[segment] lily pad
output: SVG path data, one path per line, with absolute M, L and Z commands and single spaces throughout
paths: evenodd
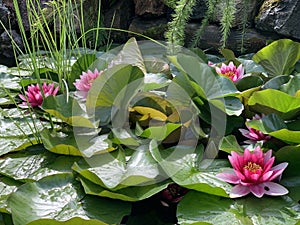
M 290 198 L 286 196 L 273 198 L 268 197 L 258 198 L 251 196 L 236 200 L 226 199 L 221 197 L 193 191 L 190 191 L 181 201 L 178 206 L 177 212 L 178 220 L 181 225 L 211 224 L 212 225 L 218 224 L 222 225 L 233 224 L 252 224 L 263 225 L 267 224 L 286 225 L 294 225 L 300 220 L 300 206 Z
M 9 197 L 9 206 L 11 209 L 13 221 L 15 225 L 32 224 L 30 225 L 45 224 L 57 225 L 60 224 L 78 225 L 82 224 L 97 225 L 119 224 L 124 216 L 129 214 L 131 206 L 129 203 L 114 200 L 95 197 L 84 196 L 84 193 L 80 187 L 79 183 L 75 181 L 71 175 L 62 174 L 64 175 L 56 175 L 45 178 L 37 182 L 27 183 L 21 187 Z

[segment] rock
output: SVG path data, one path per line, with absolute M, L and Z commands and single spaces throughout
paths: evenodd
M 128 30 L 130 24 L 134 16 L 134 7 L 133 0 L 119 0 L 113 5 L 108 9 L 104 11 L 104 26 L 110 28 L 110 27 L 115 28 L 126 30 Z M 117 31 L 112 31 L 110 34 L 111 39 L 115 42 L 119 43 L 123 43 L 127 41 L 128 37 L 128 36 L 127 32 Z
M 253 23 L 253 19 L 257 12 L 257 8 L 259 0 L 247 0 L 249 1 L 241 0 L 235 0 L 235 6 L 236 10 L 235 14 L 235 18 L 233 22 L 232 27 L 236 27 L 241 24 L 242 24 L 245 19 L 250 25 Z M 211 20 L 214 22 L 220 22 L 222 18 L 222 13 L 226 4 L 225 1 L 219 1 L 221 2 L 216 5 L 215 11 L 215 15 L 213 19 Z M 245 10 L 245 14 L 244 15 L 243 10 Z
M 149 20 L 145 20 L 141 18 L 134 18 L 132 22 L 129 27 L 129 30 L 134 32 L 139 33 L 157 40 L 163 40 L 164 38 L 164 34 L 167 28 L 167 24 L 168 22 L 166 18 L 160 18 Z M 139 37 L 137 36 L 136 36 L 137 38 Z
M 256 28 L 264 31 L 268 31 L 275 32 L 279 34 L 298 39 L 300 39 L 300 28 L 299 24 L 300 18 L 300 0 L 286 0 L 282 1 L 278 0 L 265 0 L 261 7 L 258 15 L 256 21 Z
M 145 18 L 150 18 L 162 16 L 165 12 L 166 7 L 163 1 L 164 0 L 134 0 L 135 8 L 135 13 L 137 16 L 141 16 Z
M 265 46 L 268 40 L 273 40 L 281 38 L 277 35 L 267 33 L 265 34 L 259 33 L 254 29 L 248 29 L 244 37 L 244 47 L 243 54 L 256 52 Z M 207 26 L 201 39 L 200 38 L 200 43 L 198 47 L 204 50 L 208 50 L 210 52 L 215 53 L 219 52 L 220 47 L 221 47 L 220 43 L 221 37 L 220 27 L 215 25 Z M 233 29 L 230 34 L 228 39 L 226 48 L 228 48 L 239 54 L 241 53 L 241 34 L 239 30 Z M 186 37 L 194 37 L 195 31 L 199 28 L 199 24 L 191 23 L 187 25 L 186 33 Z M 189 39 L 191 40 L 187 40 L 186 45 L 187 45 L 193 40 Z
M 0 55 L 2 55 L 8 58 L 13 58 L 14 56 L 13 48 L 11 42 L 12 44 L 12 41 L 9 35 L 5 32 L 3 32 L 0 37 Z M 11 33 L 11 35 L 14 41 L 19 47 L 21 49 L 23 49 L 23 44 L 21 36 L 16 32 L 18 31 L 12 30 Z
M 199 20 L 204 18 L 205 16 L 206 10 L 207 12 L 207 7 L 205 2 L 207 1 L 204 0 L 198 0 L 194 8 L 193 7 L 193 12 L 191 16 L 191 20 Z
M 3 2 L 0 2 L 0 20 L 7 29 L 9 26 L 9 22 L 10 12 L 6 6 L 1 3 Z M 5 29 L 1 26 L 3 25 L 0 25 L 0 32 L 3 32 L 4 30 Z

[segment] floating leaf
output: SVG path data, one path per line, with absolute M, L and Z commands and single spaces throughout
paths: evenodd
M 57 225 L 61 224 L 78 225 L 82 224 L 97 225 L 119 224 L 124 216 L 130 214 L 130 204 L 128 203 L 115 200 L 110 200 L 102 198 L 85 196 L 78 182 L 75 182 L 72 176 L 64 174 L 65 175 L 56 175 L 45 178 L 37 182 L 28 183 L 18 188 L 18 190 L 9 197 L 9 206 L 11 209 L 14 225 L 21 225 L 28 224 L 32 225 L 45 224 Z
M 147 107 L 139 106 L 134 106 L 133 109 L 134 110 L 139 113 L 139 114 L 148 116 L 151 119 L 153 119 L 161 121 L 165 121 L 167 120 L 167 116 L 163 113 L 155 109 Z
M 224 77 L 215 75 L 209 66 L 201 62 L 194 57 L 181 54 L 179 54 L 177 60 L 183 70 L 201 87 L 202 91 L 206 95 L 207 99 L 211 99 L 223 97 L 227 95 L 231 95 L 237 93 L 237 90 L 235 86 L 232 81 Z
M 222 160 L 215 159 L 214 160 L 209 160 L 199 161 L 199 157 L 203 155 L 200 153 L 196 154 L 196 151 L 201 151 L 201 146 L 197 149 L 186 146 L 179 146 L 165 150 L 160 153 L 154 143 L 153 141 L 150 149 L 153 156 L 159 163 L 162 168 L 172 179 L 176 183 L 181 186 L 191 189 L 203 192 L 217 195 L 227 197 L 231 189 L 231 185 L 220 180 L 215 176 L 222 171 L 220 169 L 228 166 L 227 161 L 225 165 Z
M 31 137 L 23 137 L 25 138 L 17 137 L 0 137 L 0 144 L 1 142 L 0 149 L 0 156 L 4 155 L 10 152 L 17 151 L 25 149 L 30 146 L 38 144 L 38 141 L 35 139 Z
M 101 123 L 106 124 L 114 117 L 114 113 L 121 113 L 122 117 L 128 110 L 128 105 L 130 101 L 135 95 L 138 92 L 139 88 L 143 82 L 144 74 L 138 67 L 134 67 L 130 65 L 117 65 L 112 68 L 105 71 L 99 77 L 95 79 L 87 97 L 86 105 L 89 115 L 96 117 L 96 121 L 99 119 Z
M 15 90 L 20 90 L 21 88 L 21 86 L 19 84 L 20 78 L 16 76 L 15 76 L 0 72 L 0 88 L 3 88 Z
M 159 174 L 158 166 L 148 150 L 147 146 L 141 146 L 135 151 L 126 163 L 125 156 L 120 150 L 117 159 L 112 155 L 108 153 L 100 156 L 95 156 L 87 160 L 78 162 L 74 164 L 73 169 L 85 178 L 107 189 L 116 190 L 123 188 L 127 186 L 149 185 L 149 183 L 154 182 L 156 178 Z
M 80 181 L 83 186 L 86 193 L 92 195 L 94 195 L 102 197 L 106 197 L 114 199 L 119 199 L 125 201 L 131 201 L 133 202 L 143 200 L 150 197 L 166 188 L 170 182 L 170 180 L 166 180 L 162 182 L 158 182 L 155 184 L 143 186 L 132 186 L 120 189 L 121 190 L 112 191 L 104 188 L 84 178 L 80 178 Z
M 229 199 L 203 193 L 192 191 L 190 191 L 179 203 L 177 211 L 177 215 L 179 224 L 184 225 L 209 224 L 213 225 L 218 224 L 222 225 L 233 224 L 249 224 L 263 225 L 267 224 L 286 225 L 293 225 L 299 221 L 300 217 L 300 206 L 287 196 L 279 197 L 271 197 L 258 198 L 250 196 L 235 200 Z
M 265 47 L 259 51 L 253 56 L 253 60 L 263 66 L 269 74 L 270 76 L 283 75 L 290 75 L 294 68 L 296 63 L 300 58 L 300 43 L 287 39 L 281 39 L 271 43 L 271 44 Z
M 284 119 L 289 119 L 293 118 L 297 115 L 299 114 L 300 104 L 300 98 L 294 97 L 280 91 L 272 89 L 268 89 L 264 90 L 253 93 L 248 102 L 249 105 L 253 111 L 261 113 L 268 114 L 274 113 L 277 114 Z
M 22 185 L 22 183 L 14 180 L 7 177 L 2 176 L 1 178 L 0 176 L 0 191 L 1 189 L 0 196 L 0 212 L 3 213 L 10 213 L 10 209 L 9 209 L 7 204 L 7 200 L 11 193 L 15 192 L 20 185 Z
M 238 143 L 235 136 L 233 135 L 228 135 L 230 136 L 223 137 L 221 141 L 220 142 L 219 149 L 225 152 L 230 153 L 233 151 L 236 152 L 243 152 L 243 150 Z
M 292 77 L 291 78 L 287 83 L 282 85 L 280 89 L 282 91 L 292 96 L 295 96 L 298 90 L 299 91 L 300 89 L 300 74 Z
M 43 141 L 45 148 L 52 152 L 59 154 L 78 156 L 83 156 L 90 157 L 96 154 L 109 152 L 114 150 L 111 142 L 108 138 L 108 134 L 101 135 L 99 136 L 94 129 L 88 130 L 83 128 L 79 128 L 74 130 L 74 132 L 66 133 L 51 131 L 44 129 L 41 133 L 41 137 Z M 84 133 L 85 130 L 88 133 Z
M 89 127 L 93 128 L 97 126 L 90 120 L 89 119 L 86 113 L 81 107 L 77 100 L 72 97 L 64 95 L 55 96 L 51 95 L 48 96 L 48 97 L 43 100 L 42 109 L 49 113 L 51 115 L 52 115 L 73 126 Z
M 289 81 L 290 77 L 289 75 L 279 75 L 275 77 L 274 77 L 265 83 L 262 87 L 262 89 L 274 89 L 279 90 L 281 86 Z
M 75 157 L 59 156 L 59 157 L 47 151 L 41 146 L 36 146 L 29 152 L 21 152 L 9 155 L 4 158 L 0 159 L 0 172 L 4 175 L 13 179 L 25 182 L 30 181 L 38 180 L 44 177 L 49 176 L 55 174 L 68 173 L 72 173 L 71 165 L 79 159 Z

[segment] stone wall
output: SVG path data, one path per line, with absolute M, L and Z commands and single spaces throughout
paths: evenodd
M 249 4 L 247 8 L 247 15 L 248 25 L 245 35 L 245 43 L 244 47 L 246 53 L 257 51 L 265 45 L 268 40 L 273 40 L 281 38 L 290 38 L 296 40 L 300 40 L 300 0 L 235 0 L 237 12 L 235 16 L 236 18 L 228 40 L 227 47 L 239 53 L 241 37 L 241 33 L 237 25 L 241 23 L 241 11 L 245 3 Z M 128 30 L 131 32 L 111 32 L 110 38 L 116 43 L 124 43 L 129 37 L 134 36 L 141 39 L 136 33 L 142 34 L 158 40 L 164 40 L 164 32 L 166 31 L 168 22 L 171 20 L 173 11 L 164 4 L 164 0 L 102 0 L 102 14 L 104 18 L 104 23 L 106 27 L 118 28 L 124 30 Z M 216 13 L 210 23 L 206 28 L 200 42 L 199 47 L 207 50 L 218 51 L 221 37 L 220 26 L 221 11 L 224 6 L 221 3 L 216 6 Z M 22 42 L 19 33 L 13 6 L 12 0 L 0 0 L 0 19 L 5 26 L 9 28 L 9 18 L 12 29 L 11 33 L 15 41 L 22 47 Z M 206 7 L 205 0 L 198 0 L 192 16 L 186 28 L 186 46 L 190 42 L 195 32 L 199 27 L 207 9 Z M 13 52 L 10 43 L 10 38 L 0 25 L 0 64 L 3 64 L 3 59 L 13 57 Z M 98 0 L 84 0 L 87 14 L 87 18 L 93 18 L 97 13 L 95 5 Z M 23 0 L 18 0 L 20 8 L 24 21 L 24 26 L 27 32 L 30 28 L 26 17 L 26 7 Z M 41 4 L 49 0 L 42 0 Z M 94 21 L 89 19 L 88 22 Z

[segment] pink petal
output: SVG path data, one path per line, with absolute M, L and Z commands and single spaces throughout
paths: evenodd
M 265 165 L 270 158 L 271 158 L 272 154 L 272 150 L 267 151 L 264 155 L 264 163 Z
M 265 170 L 263 171 L 267 171 L 266 172 L 270 170 L 274 162 L 275 158 L 276 157 L 273 157 L 269 159 L 265 164 L 263 169 Z M 266 161 L 265 159 L 264 161 Z
M 288 163 L 283 163 L 279 164 L 271 168 L 270 171 L 273 171 L 273 174 L 270 178 L 270 180 L 272 180 L 276 178 L 281 175 L 284 170 L 288 165 Z
M 19 94 L 19 96 L 22 100 L 27 102 L 27 100 L 25 96 L 21 94 Z
M 250 190 L 256 197 L 261 198 L 265 193 L 264 185 L 263 184 L 260 184 L 256 185 L 250 186 Z
M 236 198 L 244 196 L 250 193 L 250 188 L 239 184 L 239 185 L 234 186 L 231 191 L 230 196 L 230 198 Z
M 275 196 L 279 196 L 287 194 L 289 192 L 286 188 L 279 184 L 272 182 L 265 182 L 264 184 L 263 182 L 265 193 L 265 194 Z
M 218 74 L 222 74 L 221 69 L 218 67 L 215 68 L 215 69 Z
M 240 180 L 240 178 L 233 172 L 235 171 L 229 170 L 227 171 L 216 175 L 217 179 L 218 177 L 219 179 L 229 183 L 236 184 L 238 184 Z
M 274 171 L 269 171 L 263 174 L 263 175 L 259 180 L 259 182 L 264 182 L 269 181 L 271 176 L 272 176 L 273 172 Z

